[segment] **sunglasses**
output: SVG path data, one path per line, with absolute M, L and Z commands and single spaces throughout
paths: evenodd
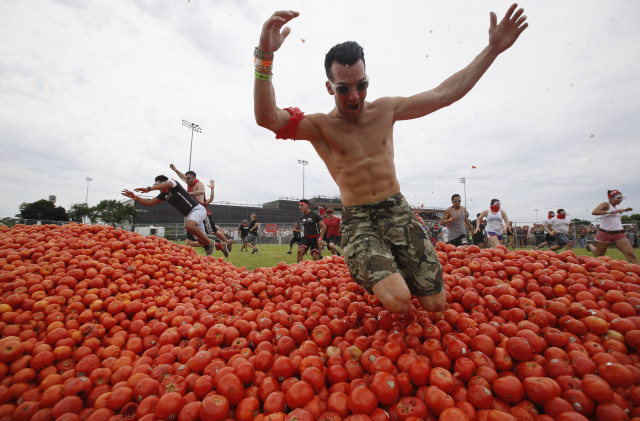
M 352 88 L 355 88 L 359 92 L 365 91 L 369 87 L 369 82 L 368 78 L 363 80 L 354 86 L 345 85 L 343 84 L 337 85 L 331 82 L 330 83 L 335 92 L 339 94 L 344 96 L 349 94 Z
M 459 200 L 452 200 L 452 202 L 458 202 L 458 203 L 462 201 L 458 199 Z

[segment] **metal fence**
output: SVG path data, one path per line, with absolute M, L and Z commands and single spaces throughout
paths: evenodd
M 540 225 L 533 222 L 514 222 L 514 235 L 505 237 L 505 245 L 511 248 L 521 248 L 536 247 L 545 241 L 544 230 L 532 231 L 531 226 Z M 282 224 L 269 224 L 261 223 L 257 244 L 289 244 L 292 237 L 292 225 L 286 226 Z M 187 233 L 182 223 L 176 224 L 153 225 L 145 224 L 126 224 L 116 227 L 136 232 L 142 228 L 156 228 L 153 232 L 171 241 L 185 241 Z M 575 225 L 573 232 L 570 236 L 573 240 L 575 247 L 584 248 L 587 242 L 595 240 L 595 235 L 599 221 L 590 221 L 592 225 Z M 66 221 L 57 221 L 13 218 L 1 218 L 0 223 L 11 227 L 16 224 L 35 225 L 53 224 L 58 225 L 65 225 L 71 223 Z M 638 235 L 638 222 L 622 224 L 627 231 L 627 237 L 635 249 L 640 247 Z M 218 224 L 217 226 L 224 232 L 226 237 L 232 239 L 237 243 L 242 242 L 237 229 L 240 224 Z M 265 231 L 268 225 L 277 231 L 269 232 Z M 164 235 L 158 233 L 161 226 L 164 230 Z M 444 240 L 441 235 L 437 240 Z M 523 234 L 526 226 L 527 234 Z

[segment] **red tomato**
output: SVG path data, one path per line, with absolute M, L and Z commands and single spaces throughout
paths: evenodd
M 348 404 L 350 411 L 354 414 L 370 414 L 378 404 L 378 400 L 375 393 L 366 387 L 359 387 L 352 390 L 349 394 Z
M 202 420 L 207 420 L 218 421 L 225 420 L 229 411 L 230 406 L 227 398 L 221 395 L 215 394 L 211 394 L 206 397 L 203 400 L 199 410 L 199 415 Z
M 543 405 L 547 400 L 561 395 L 561 389 L 557 382 L 547 377 L 529 377 L 524 379 L 523 385 L 526 396 L 533 402 L 539 405 Z
M 397 401 L 400 393 L 400 389 L 397 380 L 393 374 L 385 372 L 378 372 L 371 378 L 371 389 L 375 394 L 380 404 L 385 405 L 391 405 Z
M 451 373 L 447 370 L 441 367 L 434 367 L 429 374 L 429 384 L 437 387 L 447 394 L 453 393 L 455 389 L 455 382 Z
M 293 409 L 300 408 L 304 406 L 314 395 L 314 390 L 312 386 L 305 381 L 301 380 L 299 381 L 295 381 L 286 391 L 286 401 L 288 406 Z

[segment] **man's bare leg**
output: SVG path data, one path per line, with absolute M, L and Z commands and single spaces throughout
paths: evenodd
M 386 309 L 394 313 L 405 314 L 411 307 L 411 302 L 412 296 L 404 278 L 399 273 L 395 273 L 386 277 L 374 285 L 372 291 Z M 442 291 L 434 295 L 417 297 L 418 301 L 423 309 L 427 311 L 434 312 L 444 311 L 446 305 L 446 293 L 443 285 Z

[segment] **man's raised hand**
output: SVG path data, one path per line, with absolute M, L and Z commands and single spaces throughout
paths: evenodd
M 526 15 L 523 15 L 524 9 L 520 8 L 516 12 L 517 4 L 513 3 L 510 7 L 501 21 L 497 25 L 497 18 L 494 12 L 490 12 L 489 44 L 496 49 L 497 52 L 500 53 L 512 46 L 519 36 L 529 26 L 526 22 Z
M 261 34 L 258 49 L 268 53 L 277 51 L 281 46 L 288 35 L 290 34 L 291 30 L 289 27 L 282 27 L 288 22 L 298 16 L 299 16 L 299 12 L 293 11 L 277 11 L 264 23 Z

